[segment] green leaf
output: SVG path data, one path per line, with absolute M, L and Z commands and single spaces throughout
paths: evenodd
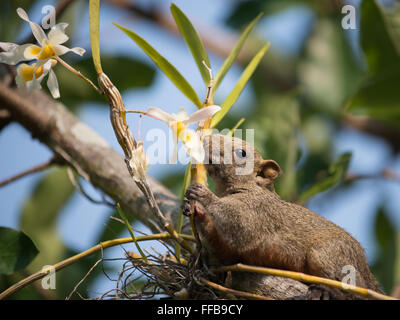
M 220 122 L 230 109 L 236 101 L 252 75 L 264 55 L 268 49 L 270 44 L 269 42 L 265 44 L 253 58 L 247 66 L 233 89 L 221 106 L 221 110 L 213 116 L 211 124 L 211 128 L 213 128 Z
M 90 33 L 90 37 L 92 53 L 93 61 L 96 71 L 99 74 L 103 72 L 101 64 L 100 55 L 99 31 L 99 18 L 100 0 L 90 0 L 89 5 L 89 11 Z
M 153 61 L 186 97 L 191 101 L 199 108 L 203 105 L 202 104 L 193 88 L 191 86 L 187 81 L 170 62 L 161 55 L 147 42 L 141 37 L 134 32 L 116 24 L 112 23 L 119 28 L 131 38 Z
M 373 118 L 380 119 L 399 127 L 400 125 L 400 92 L 399 88 L 400 78 L 400 73 L 395 70 L 394 72 L 382 73 L 376 76 L 372 76 L 367 80 L 364 83 L 353 97 L 347 102 L 346 110 L 356 115 L 367 115 Z
M 26 22 L 21 19 L 17 14 L 16 11 L 18 7 L 23 8 L 28 13 L 33 5 L 34 7 L 35 3 L 31 0 L 21 0 L 17 1 L 0 1 L 0 38 L 2 42 L 14 42 L 18 36 L 19 31 L 21 26 L 26 27 Z
M 234 134 L 235 130 L 239 128 L 241 124 L 245 121 L 245 118 L 241 118 L 229 132 L 227 135 L 227 136 L 231 136 L 231 138 Z
M 400 80 L 400 59 L 399 50 L 400 42 L 398 32 L 398 25 L 393 16 L 388 17 L 375 1 L 362 1 L 361 12 L 361 43 L 369 69 L 369 74 L 355 95 L 349 99 L 346 105 L 346 111 L 358 115 L 362 114 L 388 122 L 396 126 L 400 126 L 400 92 L 398 89 L 398 84 Z
M 141 256 L 144 261 L 146 262 L 148 261 L 146 256 L 142 250 L 138 242 L 137 242 L 132 228 L 127 217 L 124 212 L 121 208 L 119 203 L 117 203 L 117 210 L 120 216 L 123 220 L 135 245 Z
M 261 13 L 257 15 L 257 16 L 246 28 L 241 35 L 237 43 L 224 62 L 222 66 L 215 77 L 214 81 L 213 92 L 215 93 L 219 85 L 222 81 L 228 71 L 237 57 L 247 38 L 254 26 L 264 13 Z
M 10 228 L 4 227 L 0 227 L 0 274 L 4 274 L 8 275 L 20 270 L 24 268 L 35 258 L 39 251 L 38 250 L 31 239 L 22 232 Z
M 199 36 L 192 24 L 188 18 L 175 4 L 171 4 L 170 10 L 178 27 L 183 37 L 191 52 L 199 70 L 204 81 L 207 86 L 210 81 L 210 74 L 205 66 L 204 67 L 203 60 L 209 68 L 211 68 L 209 60 L 207 53 Z
M 306 190 L 301 193 L 298 199 L 298 203 L 305 203 L 311 197 L 317 194 L 327 190 L 331 188 L 344 180 L 345 176 L 347 172 L 351 157 L 351 153 L 345 153 L 340 156 L 338 160 L 329 167 L 328 171 L 328 175 L 321 181 L 315 184 Z
M 376 216 L 375 225 L 375 234 L 378 246 L 377 258 L 376 261 L 371 268 L 378 281 L 380 282 L 386 292 L 390 292 L 395 284 L 397 270 L 398 266 L 396 262 L 399 257 L 400 243 L 396 230 L 388 218 L 384 209 L 380 208 Z
M 395 67 L 398 68 L 400 63 L 399 56 L 397 49 L 390 34 L 390 26 L 386 23 L 383 12 L 375 0 L 370 0 L 368 1 L 362 1 L 361 8 L 360 35 L 360 42 L 366 58 L 370 72 L 373 73 L 378 73 L 382 71 L 386 71 Z
M 182 207 L 186 190 L 189 186 L 191 182 L 191 172 L 192 164 L 191 162 L 187 165 L 184 176 L 182 189 L 180 199 L 180 210 L 178 219 L 177 224 L 177 228 L 176 228 L 178 233 L 181 233 L 182 229 L 184 215 L 183 217 L 183 211 Z M 177 257 L 180 258 L 181 248 L 179 244 L 177 243 L 175 247 L 175 252 Z
M 307 98 L 317 110 L 321 110 L 327 112 L 337 114 L 342 112 L 344 102 L 350 96 L 356 92 L 357 86 L 361 79 L 361 71 L 355 58 L 351 48 L 339 21 L 332 18 L 321 18 L 316 21 L 314 30 L 306 44 L 305 51 L 299 64 L 299 78 L 306 94 Z

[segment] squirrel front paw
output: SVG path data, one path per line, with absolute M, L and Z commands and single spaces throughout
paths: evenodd
M 195 200 L 201 202 L 199 203 L 203 203 L 206 201 L 210 199 L 213 194 L 212 193 L 207 187 L 201 184 L 197 183 L 188 187 L 186 191 L 185 196 L 188 200 Z

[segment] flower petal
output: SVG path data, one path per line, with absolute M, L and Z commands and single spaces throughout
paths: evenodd
M 65 31 L 66 27 L 67 29 L 68 23 L 59 23 L 52 27 L 48 34 L 48 40 L 51 45 L 59 45 L 68 41 L 69 37 L 66 35 Z
M 205 153 L 204 148 L 199 135 L 196 131 L 189 129 L 188 129 L 182 134 L 185 135 L 180 137 L 183 145 L 186 151 L 191 158 L 191 159 L 196 161 L 196 163 L 202 163 L 204 159 Z
M 222 107 L 215 105 L 210 105 L 212 106 L 205 107 L 197 111 L 190 115 L 190 117 L 185 121 L 184 122 L 185 125 L 189 125 L 193 123 L 197 122 L 210 118 L 217 112 L 222 109 L 220 108 Z
M 23 53 L 25 60 L 29 60 L 38 59 L 38 55 L 42 54 L 43 48 L 40 47 L 36 45 L 31 45 L 26 47 Z
M 177 121 L 175 117 L 159 108 L 155 107 L 149 107 L 146 114 L 158 120 L 162 121 L 168 125 L 170 126 L 172 123 Z
M 25 60 L 29 60 L 24 55 L 25 50 L 29 47 L 33 45 L 31 44 L 18 45 L 13 43 L 0 42 L 0 48 L 4 50 L 6 52 L 1 52 L 0 55 L 0 62 L 12 65 L 14 65 L 20 62 Z
M 28 14 L 22 8 L 18 8 L 17 10 L 17 14 L 21 17 L 20 18 L 29 23 L 32 31 L 32 33 L 39 44 L 43 45 L 43 43 L 47 41 L 47 38 L 45 33 L 41 27 L 37 24 L 31 21 L 29 18 Z
M 57 56 L 60 56 L 68 52 L 73 52 L 81 56 L 85 53 L 86 50 L 82 48 L 79 47 L 69 48 L 60 44 L 59 44 L 52 45 L 52 46 Z
M 178 141 L 176 137 L 173 138 L 174 147 L 173 152 L 170 158 L 169 163 L 169 164 L 173 164 L 177 162 L 178 154 Z
M 50 92 L 54 99 L 56 99 L 60 98 L 60 94 L 59 89 L 57 78 L 53 70 L 51 68 L 49 71 L 49 76 L 47 82 L 47 86 L 50 91 Z
M 178 121 L 182 121 L 182 122 L 187 120 L 189 117 L 187 111 L 182 107 L 181 107 L 177 115 L 176 116 L 176 120 Z

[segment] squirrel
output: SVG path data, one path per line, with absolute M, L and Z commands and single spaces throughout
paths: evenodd
M 342 228 L 305 207 L 284 201 L 274 190 L 274 182 L 281 173 L 280 165 L 273 160 L 264 160 L 261 155 L 253 146 L 238 138 L 214 134 L 204 137 L 203 143 L 206 157 L 205 164 L 207 172 L 215 183 L 215 194 L 205 186 L 197 183 L 189 186 L 185 194 L 186 199 L 183 205 L 183 210 L 186 215 L 194 214 L 194 219 L 201 243 L 215 264 L 227 265 L 237 263 L 276 268 L 299 272 L 340 281 L 347 275 L 343 272 L 345 266 L 355 267 L 355 285 L 383 293 L 379 284 L 370 271 L 364 250 L 358 241 Z M 331 289 L 324 286 L 309 286 L 317 291 L 310 293 L 310 299 L 317 295 L 316 299 L 323 299 L 328 291 L 331 299 L 355 299 L 354 295 L 346 293 L 338 289 Z

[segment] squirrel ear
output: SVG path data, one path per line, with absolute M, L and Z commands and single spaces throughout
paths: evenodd
M 261 166 L 260 170 L 259 175 L 260 176 L 270 181 L 271 182 L 275 181 L 280 175 L 282 171 L 279 165 L 276 161 L 272 160 L 264 160 L 261 162 Z

